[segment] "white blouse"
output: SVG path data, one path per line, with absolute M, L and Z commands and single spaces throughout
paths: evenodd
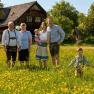
M 43 32 L 40 32 L 40 40 L 42 41 L 47 40 L 47 31 Z

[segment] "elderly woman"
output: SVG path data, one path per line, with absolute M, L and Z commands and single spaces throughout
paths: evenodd
M 26 24 L 25 23 L 21 23 L 20 25 L 21 31 L 20 32 L 21 46 L 19 50 L 19 60 L 22 67 L 25 61 L 26 62 L 26 66 L 29 67 L 29 56 L 30 46 L 32 43 L 32 36 L 29 30 L 28 32 L 26 29 Z

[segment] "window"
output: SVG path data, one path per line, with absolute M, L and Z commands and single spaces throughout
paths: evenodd
M 41 22 L 41 17 L 36 17 L 35 20 L 35 22 Z
M 32 17 L 31 16 L 27 16 L 26 19 L 27 22 L 32 22 Z
M 12 16 L 16 13 L 14 12 L 12 12 L 11 15 Z

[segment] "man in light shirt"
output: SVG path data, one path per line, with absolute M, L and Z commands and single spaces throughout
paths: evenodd
M 48 33 L 48 38 L 50 53 L 52 58 L 52 62 L 55 67 L 58 67 L 59 63 L 59 51 L 60 45 L 63 41 L 65 36 L 65 32 L 62 30 L 60 26 L 54 24 L 53 22 L 53 18 L 51 17 L 50 17 L 47 19 L 48 25 L 47 29 Z
M 2 44 L 4 47 L 6 52 L 7 60 L 7 64 L 10 69 L 11 66 L 14 67 L 16 59 L 17 53 L 17 48 L 20 48 L 20 43 L 21 45 L 19 34 L 17 33 L 20 33 L 16 31 L 14 27 L 14 23 L 11 21 L 9 22 L 8 23 L 8 29 L 7 29 L 3 31 L 2 40 Z M 12 66 L 10 62 L 10 61 L 12 57 Z

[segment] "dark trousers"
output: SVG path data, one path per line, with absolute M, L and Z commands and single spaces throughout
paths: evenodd
M 6 52 L 7 60 L 11 60 L 12 57 L 12 61 L 16 61 L 17 51 L 17 46 L 7 46 L 6 48 Z
M 57 55 L 59 56 L 59 44 L 55 42 L 56 43 L 50 43 L 50 46 L 49 47 L 51 56 L 53 57 Z
M 29 61 L 29 50 L 27 49 L 21 49 L 19 52 L 19 61 Z

